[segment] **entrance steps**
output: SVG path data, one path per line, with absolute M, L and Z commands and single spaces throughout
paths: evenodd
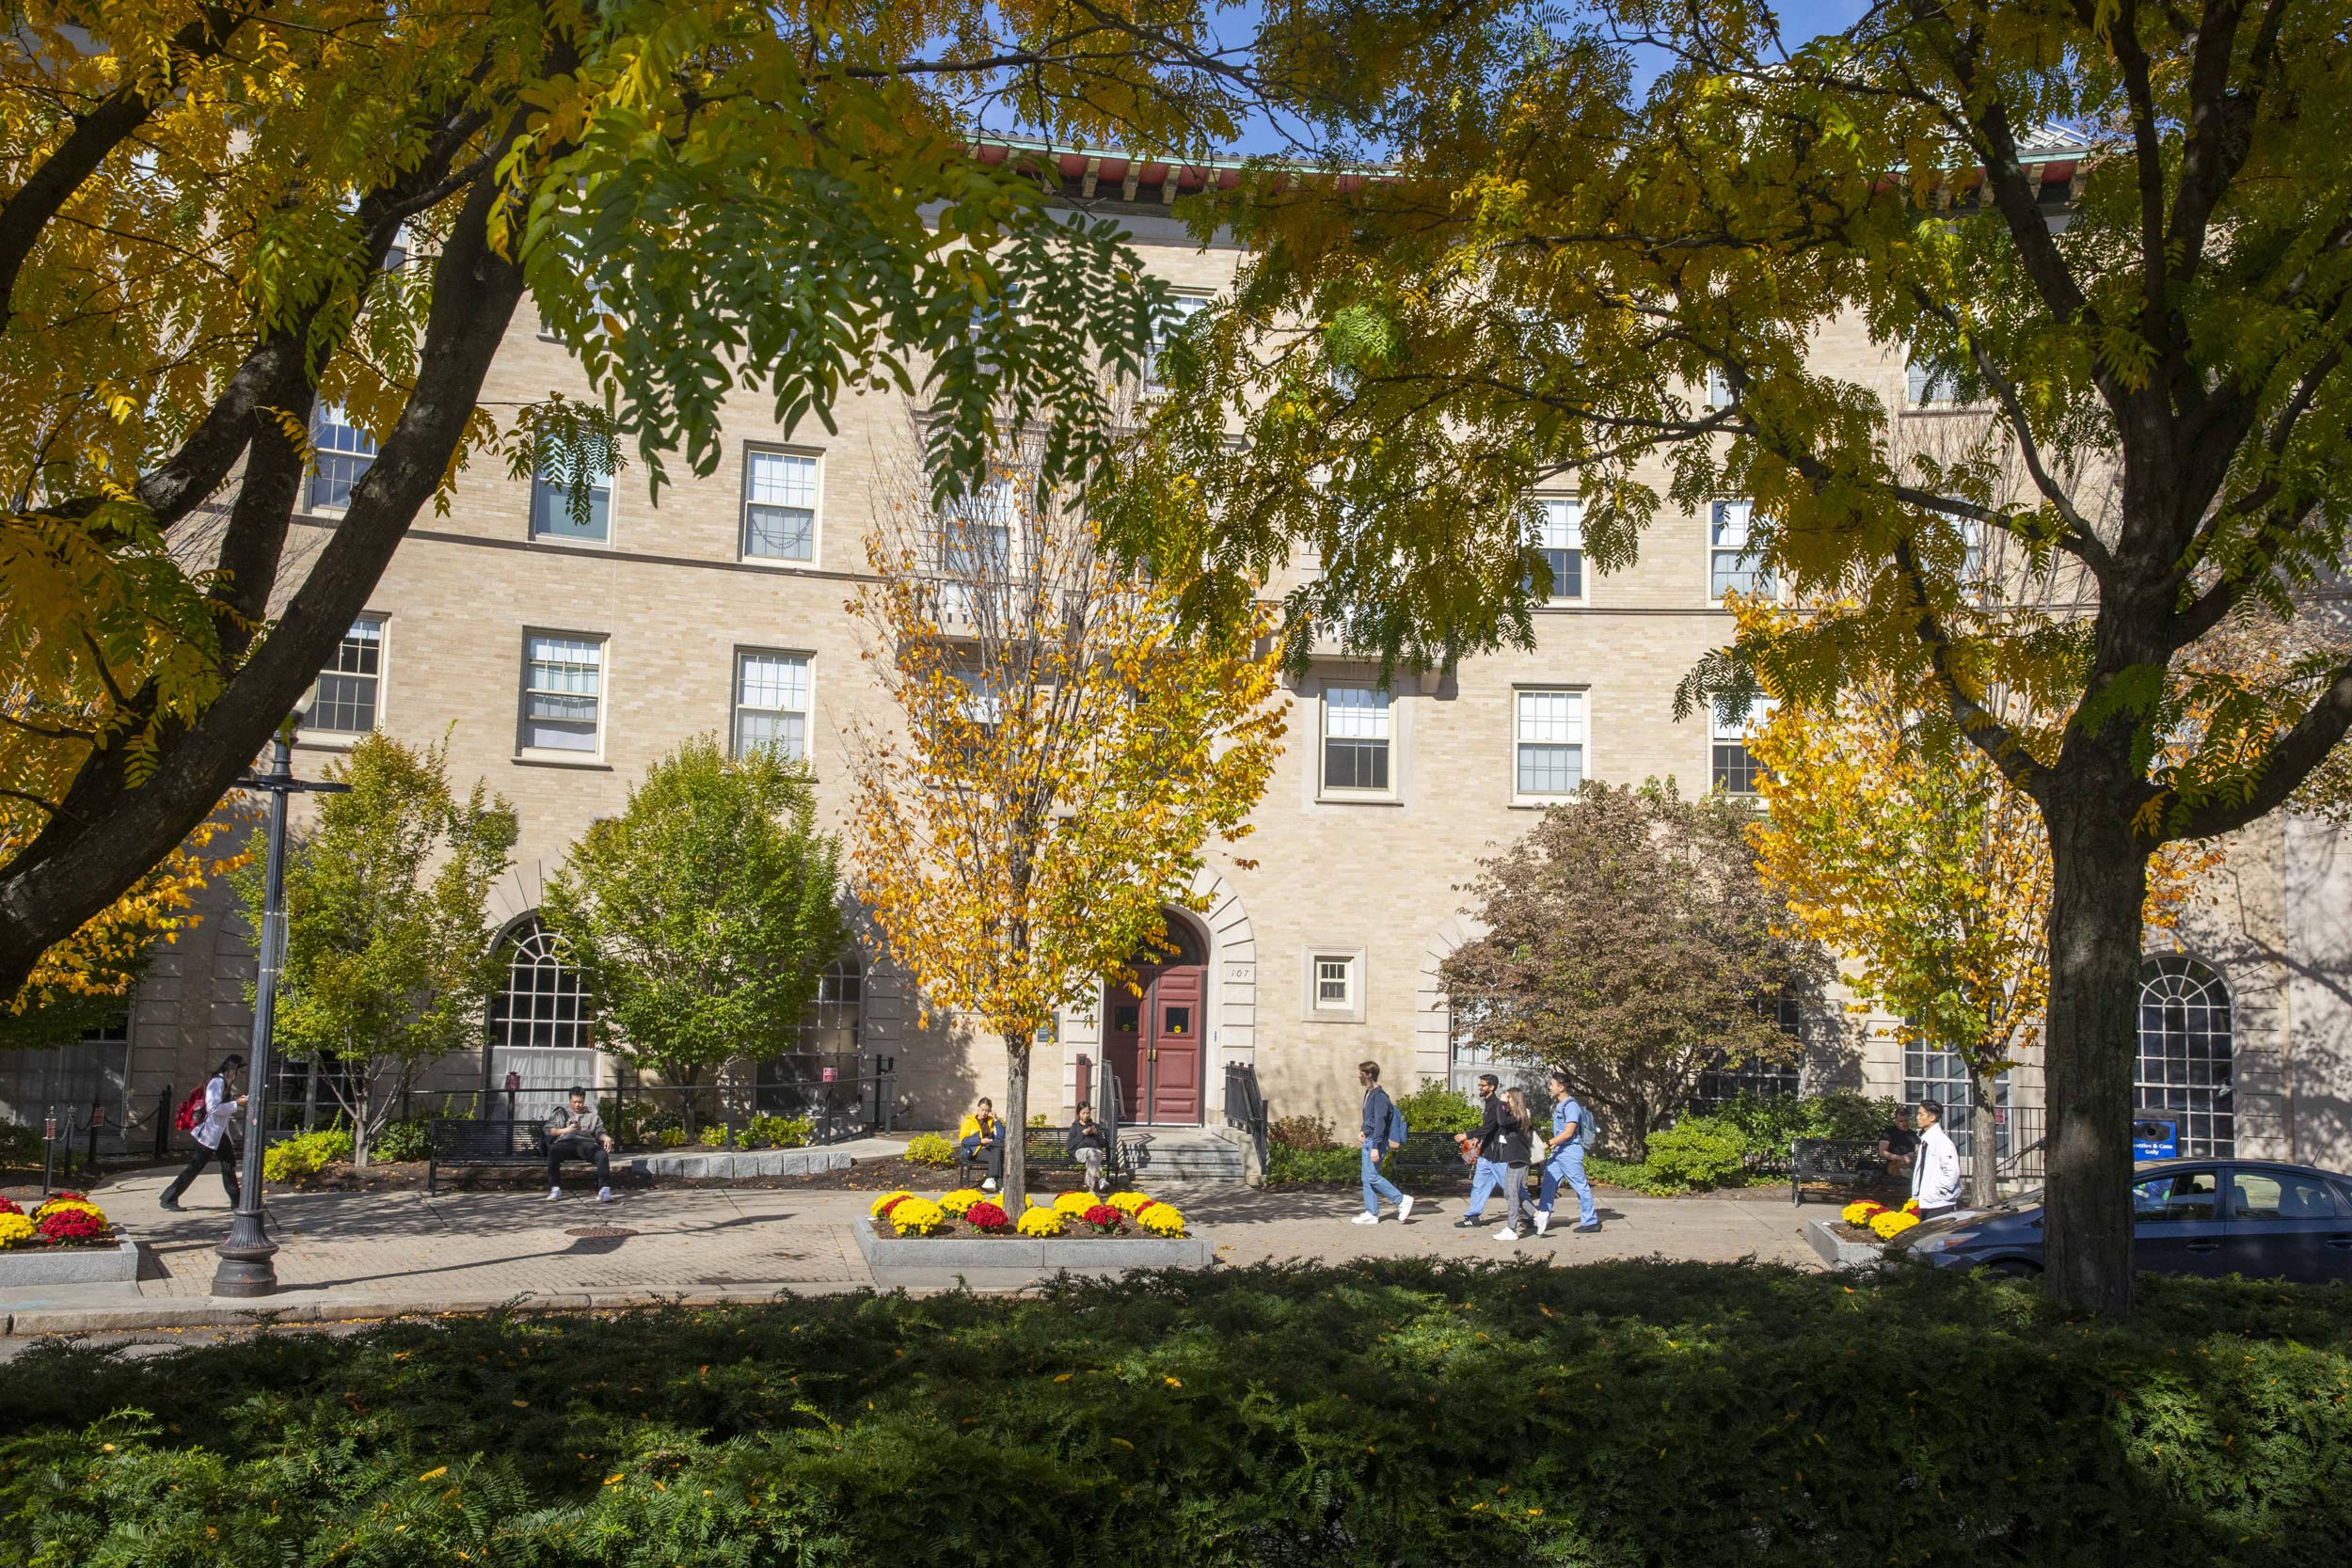
M 1245 1179 L 1244 1154 L 1239 1143 L 1202 1127 L 1121 1127 L 1121 1137 L 1149 1135 L 1148 1159 L 1137 1179 L 1148 1189 L 1154 1183 L 1242 1183 Z

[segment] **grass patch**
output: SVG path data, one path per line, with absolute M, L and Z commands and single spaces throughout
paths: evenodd
M 1906 1270 L 1878 1282 L 1744 1265 L 1467 1266 L 1400 1260 L 1329 1269 L 1219 1270 L 1068 1286 L 1037 1300 L 843 1296 L 731 1310 L 398 1324 L 341 1338 L 286 1332 L 138 1361 L 66 1344 L 34 1351 L 0 1370 L 0 1561 L 55 1568 L 301 1563 L 699 1568 L 723 1564 L 1581 1564 L 2280 1563 L 2335 1560 L 2352 1518 L 2352 1291 L 2147 1278 L 2141 1319 L 2128 1328 L 2068 1319 L 2019 1287 Z

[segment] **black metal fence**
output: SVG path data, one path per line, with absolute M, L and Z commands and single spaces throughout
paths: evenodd
M 1268 1159 L 1268 1120 L 1265 1103 L 1252 1064 L 1232 1063 L 1226 1066 L 1224 1113 L 1227 1126 L 1242 1132 L 1251 1140 L 1260 1172 L 1265 1170 Z

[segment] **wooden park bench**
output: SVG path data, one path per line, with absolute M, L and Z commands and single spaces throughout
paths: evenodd
M 484 1119 L 434 1117 L 428 1123 L 427 1196 L 437 1196 L 437 1166 L 443 1163 L 454 1165 L 543 1167 L 546 1160 L 546 1125 L 533 1119 Z
M 1792 1205 L 1803 1205 L 1810 1188 L 1831 1188 L 1833 1196 L 1841 1196 L 1853 1190 L 1885 1186 L 1889 1180 L 1885 1161 L 1878 1154 L 1874 1140 L 1792 1139 L 1790 1174 Z

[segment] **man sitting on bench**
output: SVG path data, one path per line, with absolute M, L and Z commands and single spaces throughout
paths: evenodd
M 608 1157 L 612 1146 L 596 1111 L 588 1107 L 586 1089 L 575 1085 L 568 1093 L 568 1109 L 559 1110 L 548 1124 L 547 1166 L 550 1200 L 561 1199 L 560 1166 L 568 1159 L 593 1164 L 599 1182 L 597 1202 L 612 1202 Z

